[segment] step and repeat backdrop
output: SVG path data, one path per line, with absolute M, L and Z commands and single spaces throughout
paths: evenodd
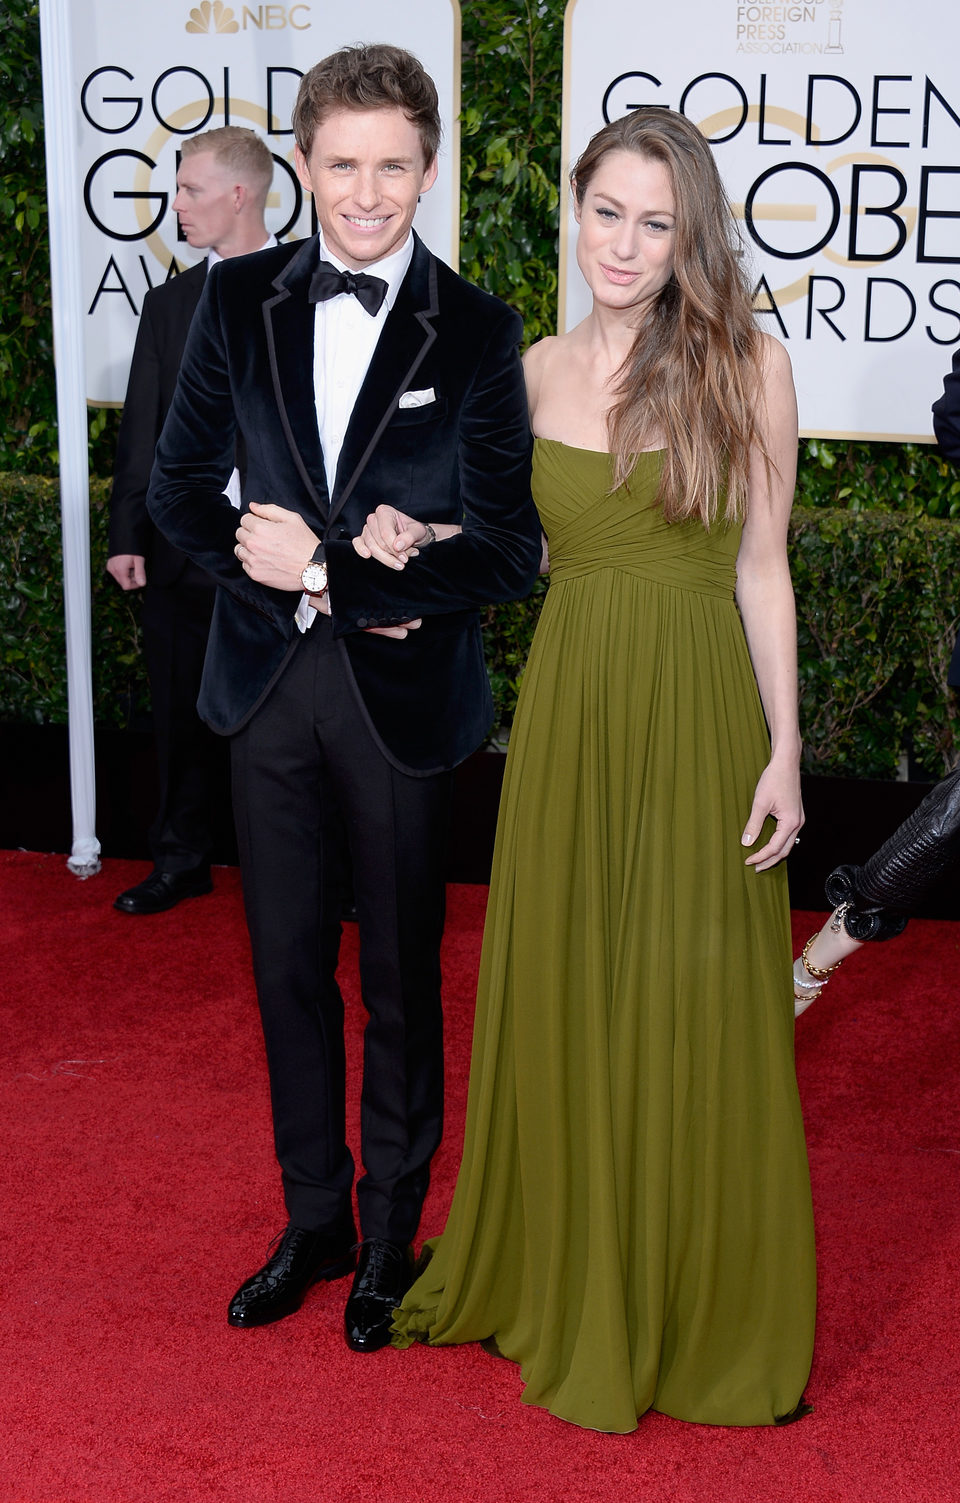
M 81 256 L 86 323 L 84 331 L 87 399 L 93 406 L 120 403 L 123 397 L 143 294 L 169 275 L 174 260 L 181 269 L 201 257 L 181 240 L 173 211 L 179 145 L 184 136 L 228 124 L 252 127 L 265 138 L 275 158 L 275 177 L 267 215 L 268 227 L 282 239 L 311 233 L 310 196 L 304 196 L 295 175 L 290 115 L 301 75 L 330 51 L 358 41 L 386 41 L 409 48 L 420 58 L 438 85 L 444 130 L 439 179 L 418 210 L 416 229 L 437 253 L 456 264 L 459 226 L 459 156 L 456 123 L 459 108 L 460 30 L 457 0 L 422 0 L 400 7 L 392 0 L 356 0 L 338 7 L 315 3 L 247 5 L 216 0 L 169 0 L 146 11 L 126 0 L 92 0 L 89 5 L 71 7 L 72 51 L 77 89 L 77 168 L 83 196 Z
M 566 12 L 563 153 L 564 179 L 590 136 L 605 123 L 641 105 L 669 106 L 695 122 L 712 144 L 742 235 L 761 324 L 787 344 L 799 392 L 801 428 L 806 435 L 902 440 L 931 438 L 930 404 L 940 393 L 960 332 L 960 17 L 956 0 L 810 0 L 806 3 L 753 4 L 735 0 L 686 0 L 679 6 L 643 4 L 633 0 L 571 0 Z M 561 218 L 560 328 L 571 328 L 588 311 L 588 301 L 574 259 L 575 225 L 566 188 L 567 209 Z
M 712 143 L 741 230 L 761 324 L 785 342 L 793 359 L 804 434 L 886 439 L 930 439 L 930 407 L 960 336 L 960 23 L 955 0 L 811 0 L 807 3 L 751 4 L 735 0 L 692 0 L 670 7 L 620 0 L 570 0 L 565 17 L 563 180 L 589 136 L 605 122 L 643 104 L 667 105 L 688 115 Z M 77 90 L 77 159 L 83 202 L 80 254 L 84 287 L 87 400 L 96 405 L 121 402 L 144 291 L 198 257 L 179 237 L 171 205 L 182 136 L 229 123 L 248 125 L 264 134 L 277 164 L 267 223 L 281 237 L 310 233 L 311 215 L 293 170 L 290 114 L 300 75 L 327 52 L 362 38 L 406 45 L 421 58 L 437 82 L 445 128 L 439 180 L 418 211 L 417 228 L 434 250 L 457 264 L 460 35 L 457 0 L 425 0 L 403 7 L 390 0 L 361 0 L 335 10 L 315 3 L 250 5 L 174 0 L 144 14 L 124 0 L 98 0 L 71 20 Z M 570 328 L 588 309 L 573 255 L 575 226 L 566 189 L 560 240 L 560 328 Z

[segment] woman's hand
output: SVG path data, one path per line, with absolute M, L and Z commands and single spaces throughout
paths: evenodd
M 353 539 L 353 547 L 360 557 L 373 558 L 391 568 L 402 570 L 409 558 L 417 555 L 418 545 L 428 541 L 430 535 L 426 524 L 403 513 L 388 505 L 380 505 L 367 518 L 361 533 Z
M 757 785 L 749 818 L 742 834 L 741 842 L 743 846 L 751 846 L 759 838 L 765 819 L 769 816 L 776 820 L 776 829 L 768 842 L 746 859 L 746 865 L 755 866 L 758 871 L 766 870 L 777 864 L 792 848 L 805 819 L 801 801 L 799 768 L 794 762 L 789 765 L 771 761 L 763 771 Z
M 363 558 L 374 558 L 391 568 L 402 569 L 410 558 L 417 557 L 421 547 L 431 543 L 447 540 L 461 534 L 462 526 L 446 523 L 426 523 L 407 515 L 388 505 L 382 505 L 368 516 L 361 534 L 352 540 L 355 551 Z

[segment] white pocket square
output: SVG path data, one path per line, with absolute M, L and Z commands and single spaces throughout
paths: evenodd
M 401 395 L 399 401 L 399 410 L 421 407 L 429 404 L 437 400 L 433 387 L 418 391 L 408 390 Z

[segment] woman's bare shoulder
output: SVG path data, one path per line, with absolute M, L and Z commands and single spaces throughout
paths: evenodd
M 551 362 L 552 347 L 559 342 L 556 336 L 547 336 L 528 348 L 523 357 L 524 378 L 527 390 L 528 406 L 532 422 L 537 408 L 545 373 Z
M 550 360 L 555 348 L 562 342 L 559 336 L 546 336 L 527 349 L 523 356 L 523 365 L 528 377 L 532 375 L 539 375 Z
M 792 366 L 790 356 L 784 344 L 774 336 L 765 332 L 760 334 L 760 368 L 762 379 L 787 380 L 792 381 Z
M 556 366 L 559 361 L 567 361 L 571 353 L 569 349 L 571 334 L 546 336 L 528 348 L 523 357 L 524 372 L 528 387 L 532 390 L 538 388 L 546 373 Z

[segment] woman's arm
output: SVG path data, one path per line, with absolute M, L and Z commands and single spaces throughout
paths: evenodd
M 544 362 L 544 357 L 549 349 L 550 339 L 544 339 L 528 348 L 522 357 L 523 371 L 526 389 L 531 431 L 535 432 L 535 416 L 540 392 Z M 541 532 L 541 557 L 539 569 L 540 574 L 549 573 L 549 558 L 548 541 L 545 533 Z
M 758 782 L 750 814 L 742 836 L 743 846 L 753 845 L 768 814 L 776 820 L 776 829 L 770 840 L 747 858 L 747 864 L 765 871 L 789 852 L 803 823 L 799 766 L 801 746 L 798 719 L 795 606 L 787 555 L 787 532 L 795 485 L 798 429 L 797 408 L 789 357 L 781 343 L 765 335 L 758 426 L 771 463 L 767 466 L 761 454 L 755 451 L 751 465 L 747 511 L 737 563 L 737 600 L 771 738 L 771 757 Z
M 409 516 L 388 505 L 382 505 L 368 515 L 361 533 L 352 539 L 354 549 L 361 558 L 373 558 L 397 570 L 403 569 L 409 558 L 418 556 L 420 548 L 432 542 L 440 542 L 460 534 L 463 528 L 457 524 L 427 523 Z

